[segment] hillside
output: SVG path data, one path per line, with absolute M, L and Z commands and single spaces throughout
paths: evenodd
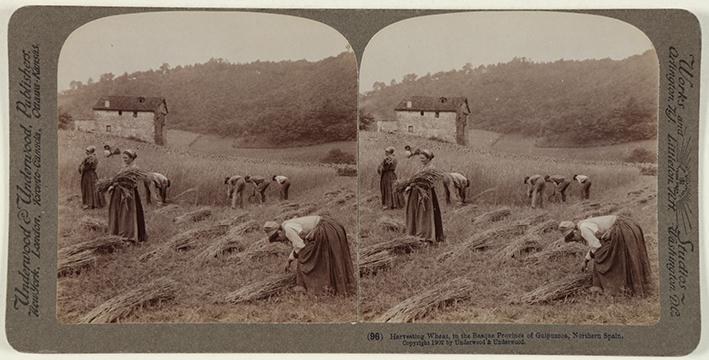
M 102 75 L 98 81 L 90 80 L 85 84 L 79 81 L 72 82 L 72 88 L 59 94 L 58 105 L 75 119 L 92 118 L 91 109 L 98 97 L 105 95 L 130 95 L 161 96 L 167 100 L 169 111 L 167 125 L 168 129 L 177 129 L 237 138 L 246 146 L 280 146 L 305 145 L 356 139 L 356 105 L 357 69 L 353 53 L 345 52 L 335 57 L 331 57 L 315 62 L 306 61 L 254 62 L 246 64 L 234 64 L 217 58 L 201 64 L 171 67 L 167 63 L 159 68 L 116 76 L 110 73 Z
M 471 106 L 469 125 L 474 128 L 538 138 L 537 145 L 562 147 L 604 145 L 656 138 L 658 82 L 657 56 L 653 50 L 621 60 L 560 60 L 548 63 L 535 63 L 523 58 L 515 58 L 509 62 L 475 67 L 469 64 L 460 69 L 421 76 L 414 74 L 406 75 L 400 82 L 376 83 L 373 91 L 360 95 L 360 107 L 363 113 L 373 115 L 376 120 L 394 119 L 394 106 L 404 97 L 413 95 L 436 96 L 466 96 Z

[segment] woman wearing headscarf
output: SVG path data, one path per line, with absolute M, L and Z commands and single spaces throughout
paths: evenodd
M 631 220 L 617 215 L 606 215 L 582 220 L 575 224 L 571 221 L 564 221 L 559 224 L 559 231 L 563 233 L 565 242 L 578 242 L 585 243 L 589 248 L 580 271 L 586 271 L 589 262 L 593 260 L 593 286 L 601 289 L 607 294 L 627 294 L 635 296 L 643 296 L 647 295 L 651 270 L 642 228 Z
M 397 184 L 397 190 L 402 190 L 407 197 L 406 206 L 406 228 L 407 234 L 419 237 L 431 242 L 442 242 L 445 238 L 443 230 L 441 213 L 435 188 L 438 182 L 442 180 L 444 174 L 432 167 L 431 162 L 435 155 L 429 150 L 419 150 L 419 154 L 423 168 L 417 173 L 409 179 L 402 181 Z
M 285 271 L 290 271 L 291 263 L 296 260 L 297 291 L 306 291 L 313 294 L 324 294 L 351 295 L 355 292 L 354 271 L 346 232 L 343 226 L 329 217 L 316 215 L 295 218 L 285 221 L 281 224 L 271 221 L 266 222 L 263 228 L 268 237 L 268 242 L 278 242 L 291 243 L 293 249 L 288 258 Z
M 396 209 L 402 207 L 402 200 L 398 192 L 395 191 L 395 185 L 397 178 L 396 171 L 397 161 L 394 155 L 395 148 L 391 147 L 387 147 L 385 150 L 385 157 L 378 167 L 377 171 L 380 176 L 380 190 L 383 209 Z
M 81 186 L 82 208 L 87 209 L 102 208 L 104 205 L 104 199 L 102 194 L 97 191 L 96 185 L 98 178 L 96 172 L 98 160 L 95 154 L 95 146 L 90 146 L 85 149 L 86 157 L 79 166 L 79 172 L 81 176 Z
M 137 242 L 144 242 L 147 238 L 144 214 L 138 190 L 138 184 L 144 183 L 147 173 L 138 169 L 135 165 L 135 161 L 137 154 L 132 150 L 124 150 L 121 155 L 124 165 L 122 168 L 111 181 L 111 185 L 108 189 L 110 195 L 109 212 L 109 224 L 108 228 L 110 234 L 121 236 Z

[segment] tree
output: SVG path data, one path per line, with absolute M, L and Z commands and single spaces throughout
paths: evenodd
M 100 78 L 99 82 L 109 82 L 113 80 L 114 78 L 114 74 L 112 73 L 105 73 L 100 76 Z
M 69 129 L 72 127 L 73 121 L 72 116 L 61 107 L 59 107 L 58 110 L 58 128 L 61 129 Z
M 402 79 L 402 83 L 408 83 L 416 81 L 417 77 L 417 74 L 413 73 L 409 73 L 411 74 L 406 74 Z
M 361 108 L 359 111 L 359 130 L 371 130 L 372 125 L 375 123 L 375 119 L 373 115 L 370 113 L 365 113 Z
M 386 88 L 386 84 L 384 82 L 376 81 L 378 82 L 374 82 L 372 88 L 373 86 L 373 91 L 380 91 L 385 89 Z

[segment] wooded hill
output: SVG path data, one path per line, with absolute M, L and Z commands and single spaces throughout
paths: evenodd
M 173 67 L 165 63 L 159 68 L 116 76 L 110 73 L 102 75 L 97 81 L 89 79 L 86 84 L 73 80 L 70 89 L 59 94 L 59 105 L 75 119 L 92 118 L 92 107 L 100 96 L 111 95 L 160 96 L 167 100 L 168 108 L 167 127 L 203 133 L 211 133 L 239 138 L 241 144 L 252 146 L 284 146 L 303 145 L 356 139 L 357 77 L 356 60 L 353 53 L 346 52 L 313 63 L 305 60 L 270 62 L 257 61 L 245 64 L 230 63 L 221 59 L 210 59 L 207 63 Z
M 538 138 L 538 146 L 593 146 L 656 138 L 657 125 L 658 67 L 655 50 L 621 60 L 602 59 L 577 61 L 565 60 L 537 64 L 524 58 L 515 58 L 509 62 L 475 67 L 467 63 L 462 69 L 421 76 L 411 74 L 404 76 L 401 82 L 375 82 L 373 91 L 360 95 L 362 114 L 373 116 L 375 120 L 394 119 L 394 107 L 405 97 L 414 95 L 437 96 L 467 96 L 472 113 L 469 117 L 470 127 L 506 133 L 516 133 Z

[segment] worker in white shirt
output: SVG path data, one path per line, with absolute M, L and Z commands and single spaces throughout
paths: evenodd
M 271 221 L 266 222 L 263 227 L 269 242 L 279 242 L 290 243 L 293 249 L 289 256 L 285 268 L 286 272 L 290 271 L 291 263 L 296 260 L 296 291 L 306 291 L 313 294 L 350 295 L 355 294 L 354 270 L 346 232 L 343 226 L 330 217 L 314 215 L 288 219 L 281 224 Z
M 559 230 L 564 236 L 565 242 L 578 242 L 585 243 L 589 248 L 580 271 L 587 271 L 589 261 L 593 260 L 593 286 L 602 289 L 605 293 L 614 294 L 626 294 L 638 296 L 643 296 L 647 295 L 651 270 L 643 233 L 642 229 L 632 220 L 614 215 L 607 215 L 580 220 L 576 225 L 571 221 L 562 221 L 559 225 Z
M 274 181 L 278 183 L 280 187 L 280 200 L 288 200 L 288 193 L 290 185 L 290 181 L 289 180 L 286 176 L 279 175 L 276 175 L 272 176 L 272 181 Z
M 445 174 L 443 178 L 443 182 L 446 195 L 446 200 L 447 204 L 451 204 L 450 193 L 449 186 L 453 186 L 456 194 L 459 200 L 461 205 L 464 205 L 466 201 L 466 196 L 467 190 L 470 184 L 469 179 L 463 175 L 457 172 L 451 172 Z
M 561 175 L 545 175 L 545 182 L 550 182 L 554 184 L 554 192 L 548 196 L 550 201 L 554 196 L 558 196 L 562 202 L 566 202 L 566 191 L 571 182 L 565 177 Z
M 523 183 L 528 185 L 527 193 L 527 197 L 531 199 L 531 206 L 534 210 L 538 205 L 539 209 L 543 207 L 543 198 L 545 186 L 545 181 L 542 175 L 535 174 L 531 176 L 526 176 Z
M 231 208 L 235 210 L 237 203 L 242 210 L 243 208 L 243 194 L 246 184 L 246 183 L 243 177 L 238 175 L 235 175 L 230 177 L 226 177 L 224 183 L 227 187 L 227 202 L 231 201 Z
M 147 203 L 150 204 L 151 202 L 151 198 L 154 196 L 157 201 L 158 205 L 161 206 L 167 203 L 167 193 L 168 189 L 171 185 L 170 181 L 165 175 L 155 172 L 149 172 L 146 177 L 144 181 L 146 192 Z
M 581 184 L 581 195 L 582 199 L 589 199 L 590 195 L 591 180 L 588 176 L 579 174 L 575 174 L 572 178 L 580 184 Z
M 405 151 L 404 153 L 407 158 L 410 158 L 421 154 L 421 149 L 418 148 L 414 150 L 412 150 L 411 146 L 407 145 L 404 147 Z

